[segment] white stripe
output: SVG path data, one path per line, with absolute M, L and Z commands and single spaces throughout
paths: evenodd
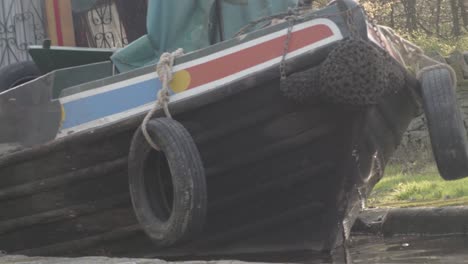
M 174 67 L 174 71 L 177 71 L 195 66 L 206 63 L 206 62 L 220 58 L 234 53 L 269 41 L 278 38 L 287 34 L 288 29 L 284 29 L 258 38 L 232 47 L 209 55 L 198 59 L 193 60 L 188 62 Z M 335 23 L 328 19 L 316 19 L 314 20 L 308 21 L 294 26 L 292 32 L 300 31 L 301 30 L 318 25 L 326 25 L 332 30 L 333 34 L 337 34 L 342 35 Z
M 232 75 L 226 77 L 188 90 L 171 96 L 170 101 L 175 102 L 189 98 L 215 89 L 221 85 L 224 85 L 245 77 L 280 63 L 282 57 L 278 57 L 271 60 L 254 66 Z M 116 122 L 117 121 L 136 115 L 141 114 L 150 110 L 155 102 L 146 104 L 121 113 L 119 113 L 96 120 L 74 127 L 62 130 L 58 136 L 58 138 L 68 135 L 70 133 L 74 133 Z M 333 23 L 334 28 L 329 25 L 334 34 L 332 36 L 297 50 L 288 54 L 286 58 L 289 59 L 299 56 L 305 53 L 310 52 L 318 48 L 342 39 L 342 35 L 338 28 Z
M 252 40 L 230 48 L 217 52 L 201 58 L 197 59 L 175 66 L 173 70 L 174 72 L 193 67 L 234 53 L 257 45 L 282 36 L 287 34 L 287 28 L 262 37 Z M 73 101 L 118 89 L 124 88 L 131 85 L 157 78 L 157 74 L 155 72 L 112 84 L 79 93 L 61 98 L 60 101 L 63 104 Z M 320 18 L 295 25 L 292 32 L 303 30 L 303 29 L 318 25 L 325 25 L 329 27 L 333 33 L 333 34 L 341 37 L 341 32 L 334 22 L 328 19 Z

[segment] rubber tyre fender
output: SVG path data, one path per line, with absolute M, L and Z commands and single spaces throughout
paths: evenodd
M 0 92 L 10 89 L 14 87 L 35 79 L 41 76 L 41 72 L 33 61 L 23 61 L 25 62 L 20 62 L 5 66 L 0 69 Z
M 433 152 L 440 175 L 446 180 L 453 180 L 462 178 L 468 176 L 468 150 L 466 130 L 460 109 L 457 102 L 455 87 L 448 69 L 440 68 L 435 68 L 422 73 L 419 79 L 421 83 L 423 103 Z
M 129 186 L 133 207 L 138 220 L 146 233 L 157 246 L 164 247 L 170 246 L 190 239 L 201 233 L 205 222 L 207 207 L 207 191 L 204 167 L 198 150 L 188 131 L 177 121 L 166 118 L 157 118 L 149 121 L 147 125 L 148 132 L 153 140 L 161 150 L 161 152 L 152 149 L 144 137 L 141 128 L 137 130 L 132 141 L 129 156 Z M 164 189 L 160 189 L 163 181 L 159 180 L 159 184 L 152 184 L 154 179 L 168 178 L 169 173 L 172 189 L 172 204 L 167 195 L 160 195 Z M 154 158 L 165 158 L 168 169 L 165 174 L 161 162 L 157 162 Z M 169 215 L 163 214 L 164 204 L 169 200 L 169 207 L 172 206 Z M 158 163 L 158 170 L 152 172 L 150 168 L 156 163 Z

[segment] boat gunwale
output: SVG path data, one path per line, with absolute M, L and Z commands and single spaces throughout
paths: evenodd
M 259 38 L 288 28 L 289 23 L 285 21 L 278 24 L 250 32 L 235 37 L 212 45 L 208 47 L 190 52 L 174 59 L 174 67 L 195 60 L 199 59 L 218 52 L 224 50 L 234 47 Z M 332 21 L 336 25 L 337 25 L 343 36 L 343 38 L 349 36 L 346 28 L 340 26 L 340 24 L 344 24 L 344 18 L 339 16 L 343 14 L 339 9 L 337 4 L 333 4 L 296 18 L 295 24 L 298 24 L 318 19 L 327 19 Z M 149 65 L 130 71 L 122 73 L 99 80 L 67 88 L 68 89 L 72 90 L 80 88 L 84 88 L 81 92 L 98 88 L 102 86 L 102 82 L 107 81 L 106 85 L 120 82 L 129 79 L 155 72 L 156 63 L 152 65 Z M 58 99 L 72 95 L 73 93 L 66 92 L 64 96 Z

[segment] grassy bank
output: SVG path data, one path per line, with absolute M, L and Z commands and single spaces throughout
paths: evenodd
M 441 206 L 464 205 L 468 205 L 468 179 L 464 179 L 455 181 L 444 181 L 439 175 L 435 166 L 428 166 L 416 172 L 408 172 L 404 173 L 401 167 L 396 165 L 386 167 L 385 177 L 377 184 L 368 200 L 368 207 L 404 207 L 427 206 Z

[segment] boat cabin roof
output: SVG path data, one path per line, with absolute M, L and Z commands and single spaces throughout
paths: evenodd
M 180 1 L 152 0 L 148 4 L 147 28 L 148 34 L 137 40 L 115 54 L 112 59 L 119 71 L 124 72 L 155 63 L 162 53 L 168 51 L 173 51 L 179 48 L 183 48 L 185 52 L 189 52 L 200 49 L 232 37 L 245 25 L 260 18 L 283 12 L 298 5 L 298 0 L 202 0 Z

